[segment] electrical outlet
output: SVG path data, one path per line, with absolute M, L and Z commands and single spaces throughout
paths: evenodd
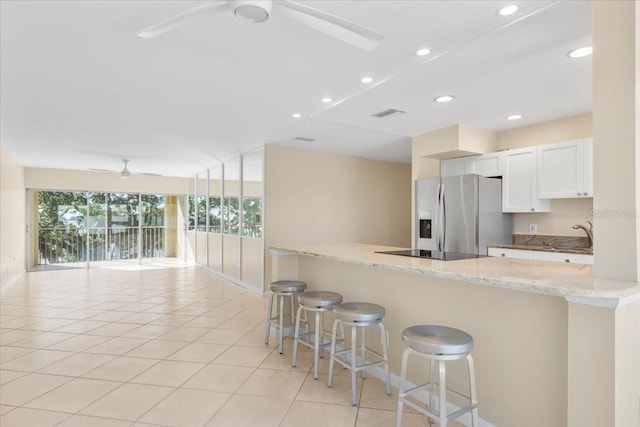
M 537 234 L 537 224 L 533 223 L 529 224 L 529 233 L 535 234 L 536 232 Z

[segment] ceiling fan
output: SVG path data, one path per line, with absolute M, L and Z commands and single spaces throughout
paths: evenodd
M 270 17 L 272 8 L 287 15 L 292 19 L 323 33 L 368 52 L 373 51 L 384 38 L 384 36 L 374 31 L 326 12 L 288 0 L 213 0 L 202 4 L 166 19 L 139 32 L 137 36 L 146 39 L 151 39 L 157 36 L 181 27 L 193 19 L 208 14 L 215 14 L 232 10 L 237 18 L 250 23 L 258 23 L 266 21 Z
M 122 180 L 123 179 L 127 179 L 132 173 L 129 171 L 128 166 L 129 159 L 121 159 L 124 164 L 123 170 L 119 171 L 104 169 L 100 169 L 92 168 L 88 169 L 92 171 L 102 172 L 119 173 Z M 161 176 L 163 175 L 152 173 L 135 173 L 133 174 L 140 175 L 157 176 Z

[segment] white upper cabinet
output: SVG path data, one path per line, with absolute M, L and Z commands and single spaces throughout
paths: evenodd
M 588 197 L 592 197 L 592 139 L 582 139 L 560 143 L 537 146 L 538 154 L 538 197 L 543 199 Z
M 452 176 L 461 175 L 465 174 L 470 173 L 467 166 L 469 161 L 469 157 L 464 157 L 460 158 L 456 158 L 444 160 L 441 161 L 441 176 Z
M 502 186 L 503 192 L 503 212 L 550 212 L 550 200 L 538 199 L 537 182 L 537 149 L 535 147 L 512 150 L 504 152 L 504 170 Z
M 469 160 L 469 173 L 478 174 L 487 177 L 503 176 L 504 172 L 504 162 L 505 160 L 504 156 L 505 152 L 496 152 L 498 153 L 493 153 L 470 157 Z
M 503 200 L 503 212 L 550 212 L 550 199 L 593 197 L 593 143 L 591 138 L 558 143 L 445 160 L 441 161 L 441 176 L 448 176 L 472 173 L 488 177 L 502 176 Z

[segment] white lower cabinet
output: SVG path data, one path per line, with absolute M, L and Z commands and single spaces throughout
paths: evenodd
M 593 255 L 578 254 L 558 252 L 551 252 L 527 250 L 502 248 L 488 248 L 488 256 L 533 260 L 571 263 L 582 264 L 593 264 Z

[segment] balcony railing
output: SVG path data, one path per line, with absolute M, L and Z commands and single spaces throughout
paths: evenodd
M 147 227 L 136 227 L 114 226 L 108 228 L 91 228 L 87 231 L 83 229 L 70 228 L 43 228 L 39 229 L 38 250 L 38 264 L 57 264 L 92 261 L 105 261 L 165 257 L 166 232 L 163 226 Z

